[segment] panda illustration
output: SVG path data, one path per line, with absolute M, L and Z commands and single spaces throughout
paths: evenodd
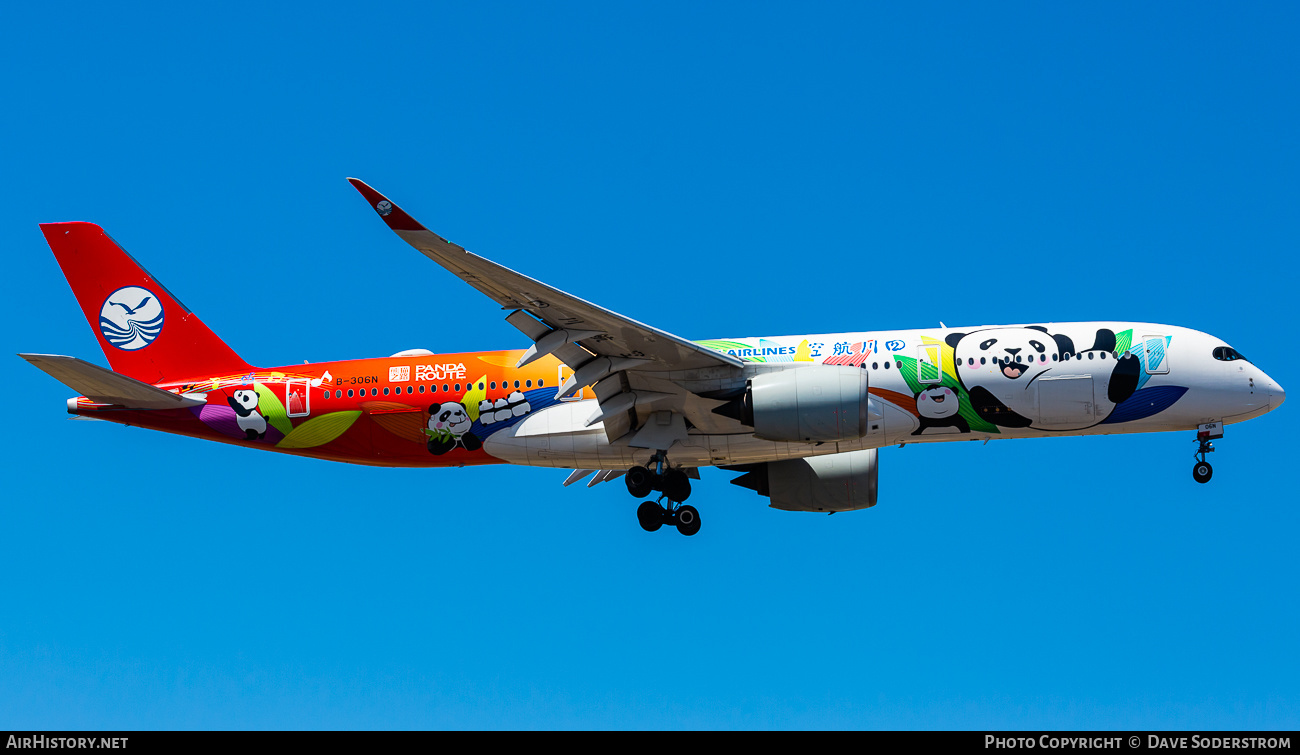
M 911 435 L 922 435 L 928 428 L 956 428 L 956 432 L 966 433 L 970 431 L 968 423 L 958 414 L 959 406 L 959 397 L 956 391 L 944 386 L 934 385 L 923 389 L 916 396 L 916 404 L 920 419 L 920 426 Z
M 484 398 L 479 405 L 479 421 L 485 426 L 493 424 L 497 421 L 492 401 Z
M 427 448 L 433 455 L 442 455 L 452 450 L 458 446 L 470 451 L 478 450 L 482 445 L 481 441 L 471 432 L 472 422 L 461 403 L 457 402 L 448 402 L 440 405 L 436 404 L 429 407 L 430 415 L 425 433 L 428 437 Z
M 507 421 L 523 416 L 531 411 L 531 406 L 522 392 L 516 390 L 504 398 L 498 399 L 494 402 L 489 399 L 485 399 L 479 403 L 479 421 L 485 426 Z
M 267 429 L 267 423 L 264 417 L 257 411 L 258 401 L 258 396 L 255 390 L 235 390 L 232 397 L 228 397 L 228 403 L 237 415 L 236 421 L 239 428 L 245 432 L 247 440 L 257 440 L 265 437 Z
M 507 397 L 507 405 L 513 417 L 521 417 L 531 411 L 531 406 L 522 392 L 516 390 Z
M 493 405 L 495 421 L 500 422 L 508 421 L 512 418 L 512 414 L 508 406 L 508 401 L 504 398 L 496 400 Z
M 1093 346 L 1082 352 L 1076 351 L 1073 340 L 1065 334 L 1050 334 L 1044 326 L 994 328 L 966 333 L 950 333 L 944 341 L 954 349 L 956 373 L 968 393 L 972 408 L 986 421 L 1002 427 L 1062 430 L 1089 428 L 1105 420 L 1117 405 L 1130 397 L 1136 390 L 1141 369 L 1140 361 L 1130 352 L 1115 360 L 1116 337 L 1112 330 L 1097 329 Z M 1046 423 L 1040 420 L 1037 382 L 1040 378 L 1086 374 L 1098 369 L 1109 372 L 1105 395 L 1095 395 L 1090 403 L 1078 402 L 1075 406 L 1052 407 L 1052 420 Z M 1091 376 L 1102 379 L 1102 371 Z

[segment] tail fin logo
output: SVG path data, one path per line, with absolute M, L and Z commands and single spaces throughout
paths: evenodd
M 100 312 L 99 327 L 105 339 L 116 348 L 128 351 L 133 351 L 146 347 L 156 339 L 163 328 L 164 314 L 162 304 L 153 292 L 137 286 L 126 286 L 112 293 L 105 301 Z

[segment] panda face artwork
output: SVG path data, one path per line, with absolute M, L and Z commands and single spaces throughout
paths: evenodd
M 471 431 L 473 423 L 463 405 L 456 401 L 429 406 L 429 419 L 425 433 L 428 438 L 426 445 L 431 454 L 442 455 L 458 447 L 471 451 L 481 449 L 482 443 Z
M 949 333 L 945 340 L 953 349 L 958 379 L 967 391 L 973 409 L 985 420 L 1001 427 L 1052 429 L 1080 429 L 1093 426 L 1106 419 L 1117 404 L 1127 399 L 1136 388 L 1139 363 L 1131 354 L 1115 359 L 1116 338 L 1112 330 L 1098 328 L 1092 348 L 1080 353 L 1068 335 L 1051 333 L 1043 326 L 995 328 L 967 333 Z M 1101 388 L 1092 402 L 1051 408 L 1051 422 L 1043 423 L 1038 399 L 1039 379 L 1054 372 L 1067 377 L 1093 378 Z M 1087 369 L 1078 368 L 1085 352 L 1090 358 L 1096 353 L 1100 360 L 1091 360 Z M 1104 368 L 1099 372 L 1091 365 Z
M 970 337 L 960 339 L 954 349 L 959 374 L 990 366 L 1008 380 L 1029 383 L 1052 367 L 1054 361 L 1060 358 L 1062 343 L 1047 334 L 1046 329 L 1030 328 L 1004 328 L 974 333 Z
M 256 391 L 250 390 L 235 390 L 229 402 L 238 415 L 246 417 L 256 410 L 258 403 L 258 397 Z
M 969 424 L 959 413 L 961 398 L 956 390 L 942 385 L 934 385 L 923 388 L 916 396 L 916 406 L 919 417 L 919 425 L 911 435 L 925 435 L 931 430 L 943 433 L 965 433 L 970 431 Z
M 453 435 L 461 435 L 469 431 L 472 423 L 463 406 L 456 402 L 447 402 L 438 407 L 435 412 L 431 410 L 429 428 L 438 432 L 449 433 Z
M 959 399 L 957 393 L 948 387 L 936 386 L 921 391 L 917 396 L 917 408 L 921 416 L 933 419 L 943 419 L 957 414 L 959 407 Z

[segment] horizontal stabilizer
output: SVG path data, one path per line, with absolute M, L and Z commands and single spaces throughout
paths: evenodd
M 205 404 L 205 397 L 189 397 L 173 393 L 70 356 L 35 354 L 18 354 L 23 358 L 75 391 L 96 403 L 122 406 L 127 408 L 148 410 L 161 409 L 176 409 Z

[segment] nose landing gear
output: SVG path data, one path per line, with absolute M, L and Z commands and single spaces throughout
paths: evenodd
M 1197 461 L 1193 468 L 1193 479 L 1199 483 L 1206 483 L 1211 479 L 1213 471 L 1212 466 L 1205 459 L 1206 454 L 1214 451 L 1213 439 L 1222 438 L 1222 423 L 1206 423 L 1198 426 L 1197 435 L 1198 450 L 1195 454 Z
M 699 513 L 694 507 L 682 504 L 691 494 L 690 479 L 682 469 L 668 467 L 666 455 L 662 450 L 654 455 L 647 466 L 633 466 L 625 475 L 626 484 L 630 493 L 636 498 L 644 498 L 653 491 L 661 491 L 660 502 L 667 501 L 666 505 L 657 502 L 645 501 L 638 507 L 637 514 L 641 527 L 647 531 L 654 532 L 665 524 L 675 526 L 681 534 L 688 536 L 696 534 L 701 527 Z
M 1204 452 L 1213 451 L 1212 444 L 1207 444 L 1208 447 L 1203 449 L 1198 455 L 1201 459 L 1193 466 L 1193 478 L 1199 483 L 1206 483 L 1211 479 L 1213 471 L 1211 465 L 1204 460 Z

